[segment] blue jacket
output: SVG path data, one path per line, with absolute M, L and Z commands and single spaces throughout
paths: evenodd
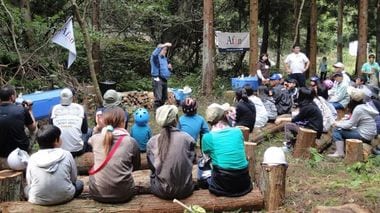
M 166 80 L 170 77 L 171 73 L 168 67 L 168 60 L 166 56 L 160 55 L 162 48 L 157 47 L 153 52 L 150 58 L 151 69 L 151 73 L 152 77 L 160 77 Z

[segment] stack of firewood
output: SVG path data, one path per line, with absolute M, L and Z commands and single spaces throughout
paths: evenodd
M 127 92 L 121 92 L 123 103 L 125 105 L 129 107 L 135 108 L 142 107 L 149 109 L 152 109 L 153 107 L 153 103 L 154 99 L 153 94 L 152 92 L 142 91 L 129 91 Z

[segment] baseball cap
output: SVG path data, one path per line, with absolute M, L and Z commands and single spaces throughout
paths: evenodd
M 61 105 L 62 105 L 66 106 L 71 104 L 72 103 L 73 95 L 72 91 L 68 88 L 65 88 L 61 91 L 60 96 L 60 101 Z
M 272 76 L 268 79 L 271 80 L 281 80 L 281 78 L 280 74 L 272 74 Z
M 122 97 L 121 96 L 116 90 L 110 89 L 111 90 L 107 90 L 103 97 L 103 106 L 106 107 L 118 106 L 120 105 L 122 101 Z
M 335 72 L 333 75 L 333 77 L 343 77 L 343 73 L 341 72 Z
M 352 87 L 348 87 L 347 90 L 347 92 L 352 100 L 356 101 L 360 101 L 363 100 L 363 99 L 366 95 L 363 90 Z
M 334 64 L 333 67 L 338 68 L 344 68 L 344 64 L 340 62 L 338 62 Z

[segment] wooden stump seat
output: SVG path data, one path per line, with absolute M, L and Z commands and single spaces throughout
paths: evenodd
M 287 166 L 282 164 L 276 165 L 270 165 L 262 164 L 262 173 L 260 183 L 260 188 L 264 196 L 265 208 L 268 211 L 272 211 L 276 210 L 283 204 L 285 197 L 286 174 Z
M 344 161 L 347 164 L 352 164 L 356 162 L 360 162 L 363 161 L 363 143 L 361 140 L 355 139 L 346 139 L 345 143 L 346 151 Z
M 315 141 L 317 134 L 317 132 L 313 130 L 301 127 L 298 132 L 296 142 L 294 147 L 293 156 L 293 157 L 298 158 L 310 158 L 310 151 L 309 149 L 316 146 Z
M 22 185 L 23 179 L 23 172 L 21 171 L 7 170 L 1 170 L 0 173 L 0 202 L 11 201 L 18 201 L 22 200 L 23 196 L 23 183 Z

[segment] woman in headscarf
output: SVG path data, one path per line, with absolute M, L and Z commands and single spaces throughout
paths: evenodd
M 163 105 L 156 110 L 156 123 L 162 128 L 159 134 L 152 137 L 147 144 L 147 152 L 148 164 L 151 171 L 150 181 L 151 185 L 151 190 L 153 194 L 163 199 L 182 199 L 191 195 L 194 187 L 192 176 L 192 169 L 195 158 L 195 141 L 190 135 L 176 128 L 178 120 L 178 108 L 173 105 Z
M 210 156 L 212 163 L 212 168 L 211 177 L 207 179 L 209 191 L 214 194 L 221 196 L 227 196 L 231 197 L 242 196 L 248 193 L 252 190 L 252 185 L 248 169 L 248 162 L 246 158 L 244 146 L 244 140 L 242 132 L 239 128 L 234 128 L 229 126 L 225 113 L 225 111 L 221 105 L 217 104 L 211 104 L 206 111 L 206 120 L 212 127 L 210 132 L 204 135 L 202 139 L 202 152 Z

